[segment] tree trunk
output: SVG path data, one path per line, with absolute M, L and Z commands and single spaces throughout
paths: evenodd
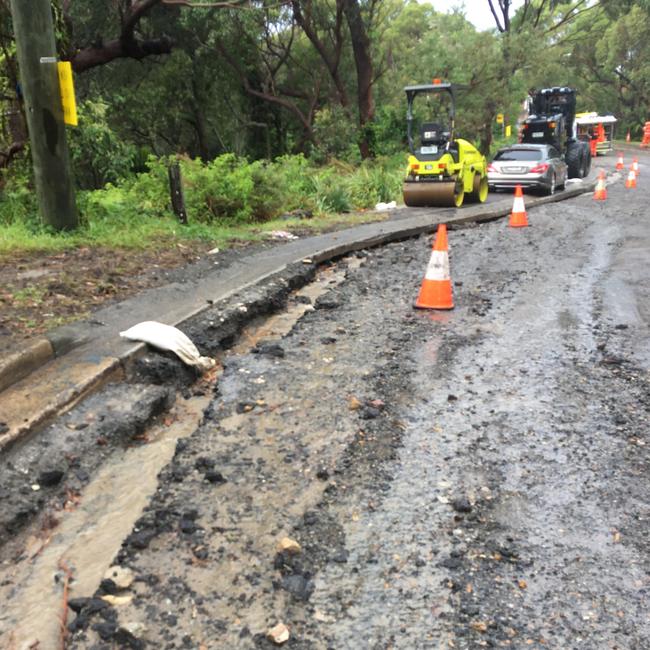
M 363 20 L 358 0 L 345 0 L 344 9 L 350 33 L 357 75 L 357 96 L 360 132 L 359 147 L 362 158 L 367 159 L 373 155 L 372 146 L 372 139 L 370 126 L 374 118 L 375 108 L 373 93 L 373 83 L 374 69 L 370 49 L 370 41 Z
M 192 109 L 193 117 L 193 124 L 197 139 L 199 154 L 203 161 L 207 162 L 209 158 L 209 152 L 207 132 L 204 113 L 203 113 L 201 93 L 200 89 L 196 80 L 195 74 L 192 81 L 192 92 L 194 101 Z

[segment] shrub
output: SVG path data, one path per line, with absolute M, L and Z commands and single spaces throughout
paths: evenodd
M 100 99 L 95 101 L 87 100 L 79 105 L 79 125 L 70 131 L 69 144 L 77 186 L 81 189 L 100 189 L 108 183 L 115 183 L 130 176 L 137 161 L 139 152 L 135 146 L 122 140 L 109 125 L 107 118 L 108 105 Z

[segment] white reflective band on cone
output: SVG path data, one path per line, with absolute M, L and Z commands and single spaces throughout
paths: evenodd
M 446 280 L 450 280 L 450 275 L 449 260 L 447 252 L 443 251 L 433 251 L 426 271 L 425 278 L 427 280 L 441 281 Z
M 522 197 L 515 197 L 513 205 L 513 209 L 512 212 L 515 213 L 521 213 L 525 212 L 525 206 L 524 201 Z

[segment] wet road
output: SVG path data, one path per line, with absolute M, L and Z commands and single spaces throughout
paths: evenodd
M 261 330 L 250 330 L 224 360 L 224 370 L 201 425 L 177 443 L 172 462 L 165 461 L 149 502 L 112 561 L 131 568 L 136 578 L 113 607 L 83 602 L 68 648 L 272 648 L 265 631 L 281 621 L 290 629 L 285 647 L 349 649 L 529 648 L 638 650 L 650 647 L 650 556 L 649 351 L 648 212 L 650 166 L 643 157 L 639 189 L 626 190 L 621 179 L 609 186 L 609 201 L 598 204 L 589 196 L 530 210 L 530 229 L 509 229 L 503 220 L 449 232 L 450 260 L 456 307 L 452 312 L 416 312 L 411 308 L 429 258 L 431 242 L 426 238 L 397 243 L 338 262 L 319 276 L 316 290 L 291 299 L 297 311 L 283 323 L 264 323 Z M 5 579 L 2 594 L 21 610 L 21 582 Z M 28 582 L 40 556 L 18 561 L 12 571 Z M 277 552 L 276 545 L 286 535 L 300 543 L 300 553 Z M 89 568 L 73 556 L 65 558 L 81 579 Z M 6 634 L 18 624 L 5 613 L 0 623 Z M 93 595 L 87 579 L 83 593 L 72 584 L 72 597 Z M 41 638 L 40 649 L 58 647 L 58 639 Z M 106 546 L 111 523 L 97 543 Z M 99 595 L 116 590 L 104 583 Z

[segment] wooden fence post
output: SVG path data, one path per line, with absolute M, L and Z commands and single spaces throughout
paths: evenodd
M 173 210 L 181 224 L 187 225 L 188 221 L 183 192 L 180 167 L 178 161 L 169 165 L 168 172 L 170 187 L 171 201 Z

